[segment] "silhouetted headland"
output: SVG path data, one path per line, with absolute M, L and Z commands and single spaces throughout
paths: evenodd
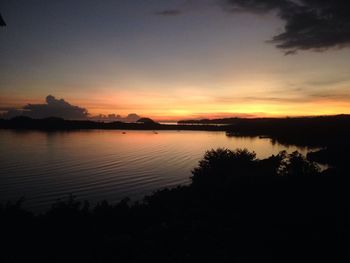
M 137 123 L 113 122 L 98 122 L 86 120 L 66 120 L 59 118 L 34 119 L 22 116 L 9 119 L 0 119 L 0 128 L 7 129 L 22 129 L 47 130 L 51 131 L 56 130 L 104 129 L 141 130 L 185 130 L 208 131 L 222 131 L 226 132 L 228 136 L 259 136 L 263 138 L 270 138 L 280 143 L 304 146 L 324 147 L 335 145 L 349 145 L 350 123 L 350 115 L 337 115 L 335 116 L 305 117 L 293 118 L 258 118 L 254 119 L 238 118 L 219 119 L 215 120 L 185 121 L 179 121 L 178 125 L 174 124 L 160 124 L 148 118 L 141 118 Z
M 33 119 L 29 117 L 20 116 L 8 120 L 6 119 L 0 119 L 0 128 L 7 129 L 36 130 L 45 130 L 49 131 L 70 130 L 95 129 L 104 129 L 141 130 L 196 130 L 219 131 L 225 131 L 225 128 L 208 125 L 200 126 L 190 125 L 171 125 L 161 124 L 154 121 L 148 118 L 142 118 L 138 121 L 134 123 L 120 122 L 119 121 L 113 122 L 99 122 L 87 120 L 65 120 L 61 118 L 52 117 L 48 118 L 40 119 Z
M 173 124 L 161 124 L 149 118 L 141 118 L 135 123 L 129 123 L 117 121 L 113 122 L 99 122 L 87 120 L 67 120 L 60 118 L 52 117 L 41 119 L 35 119 L 24 116 L 20 116 L 9 119 L 0 119 L 0 128 L 17 129 L 39 129 L 48 130 L 55 129 L 59 130 L 74 129 L 137 129 L 144 129 L 158 127 L 159 129 L 174 130 L 184 129 L 185 130 L 191 129 L 207 131 L 214 130 L 226 131 L 240 135 L 272 135 L 282 132 L 288 132 L 289 128 L 305 128 L 295 132 L 305 132 L 306 128 L 309 133 L 321 134 L 326 134 L 322 129 L 326 129 L 330 132 L 335 132 L 348 131 L 350 124 L 350 115 L 337 115 L 332 116 L 283 118 L 256 118 L 252 119 L 246 118 L 234 118 L 206 120 L 195 120 L 179 121 L 177 125 Z
M 207 125 L 226 125 L 221 128 L 227 131 L 228 135 L 235 136 L 254 136 L 269 137 L 283 143 L 305 146 L 317 146 L 321 147 L 327 145 L 341 142 L 342 143 L 349 141 L 350 127 L 350 115 L 336 115 L 334 116 L 302 117 L 286 118 L 254 118 L 250 119 L 246 118 L 238 118 L 216 119 L 211 120 L 205 119 L 201 120 L 197 120 L 178 121 L 179 124 L 206 126 Z
M 305 117 L 287 118 L 255 118 L 251 119 L 241 118 L 232 118 L 208 120 L 209 119 L 180 121 L 179 124 L 196 125 L 226 125 L 221 127 L 226 130 L 228 136 L 258 136 L 261 138 L 270 138 L 272 142 L 276 142 L 287 145 L 294 145 L 312 147 L 318 147 L 323 149 L 316 152 L 308 154 L 308 157 L 317 162 L 332 165 L 344 165 L 350 162 L 350 155 L 348 154 L 350 146 L 350 115 L 338 115 L 334 116 Z

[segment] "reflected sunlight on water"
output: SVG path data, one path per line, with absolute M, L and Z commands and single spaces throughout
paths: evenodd
M 306 154 L 307 148 L 288 147 L 277 144 L 272 144 L 268 138 L 228 137 L 223 132 L 183 131 L 160 131 L 156 134 L 152 131 L 123 131 L 115 130 L 111 131 L 101 130 L 65 132 L 45 132 L 0 130 L 0 201 L 17 200 L 24 195 L 26 202 L 26 206 L 40 210 L 57 199 L 73 194 L 82 199 L 86 199 L 93 202 L 105 199 L 111 202 L 116 202 L 126 196 L 136 199 L 159 188 L 188 183 L 191 171 L 203 156 L 206 150 L 215 149 L 219 147 L 226 147 L 231 149 L 246 148 L 257 153 L 257 158 L 264 158 L 283 150 L 290 152 L 298 150 Z

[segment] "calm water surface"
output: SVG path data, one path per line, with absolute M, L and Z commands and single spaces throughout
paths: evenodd
M 124 135 L 122 131 L 109 131 L 103 130 L 64 132 L 42 132 L 30 131 L 22 132 L 7 130 L 0 130 L 0 201 L 16 200 L 23 196 L 26 201 L 24 205 L 32 209 L 40 210 L 45 208 L 57 199 L 73 194 L 80 199 L 86 199 L 92 202 L 100 201 L 105 199 L 111 202 L 116 202 L 127 196 L 135 200 L 157 189 L 170 186 L 189 183 L 192 170 L 203 156 L 205 151 L 213 148 L 224 147 L 232 149 L 245 148 L 256 152 L 259 158 L 264 158 L 283 150 L 290 152 L 298 150 L 306 154 L 307 148 L 288 147 L 277 144 L 272 144 L 269 139 L 233 137 L 228 137 L 222 132 L 184 131 L 159 131 L 157 135 L 152 131 L 126 131 Z

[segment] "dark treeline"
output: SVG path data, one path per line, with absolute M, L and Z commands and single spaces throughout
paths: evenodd
M 71 130 L 94 129 L 110 129 L 133 130 L 196 130 L 219 131 L 225 131 L 225 129 L 219 127 L 207 125 L 202 126 L 186 125 L 166 125 L 155 122 L 148 118 L 141 118 L 138 122 L 134 123 L 118 122 L 120 121 L 112 122 L 100 122 L 85 120 L 65 120 L 61 118 L 52 117 L 43 119 L 33 119 L 29 117 L 20 116 L 10 119 L 0 119 L 0 128 L 5 129 L 39 130 L 49 131 L 62 130 Z
M 305 146 L 324 146 L 332 144 L 336 144 L 341 141 L 349 140 L 347 135 L 350 134 L 350 115 L 337 115 L 333 116 L 304 117 L 282 118 L 235 118 L 215 119 L 211 120 L 207 119 L 199 120 L 189 120 L 179 121 L 178 124 L 196 125 L 200 124 L 205 125 L 221 125 L 225 124 L 224 128 L 228 133 L 229 135 L 252 136 L 266 136 L 276 140 L 290 144 Z
M 255 119 L 233 118 L 204 122 L 200 125 L 182 122 L 178 125 L 161 124 L 146 118 L 141 118 L 139 123 L 107 122 L 83 121 L 65 120 L 60 118 L 32 119 L 28 117 L 17 117 L 8 120 L 0 119 L 0 128 L 5 129 L 25 129 L 48 130 L 65 130 L 88 129 L 109 129 L 142 130 L 191 130 L 214 131 L 225 131 L 230 136 L 265 136 L 282 143 L 304 146 L 311 146 L 322 147 L 349 143 L 350 125 L 350 115 L 339 115 L 337 116 L 311 117 L 293 118 L 263 118 Z M 221 126 L 211 125 L 213 124 L 228 124 Z
M 224 128 L 229 136 L 258 136 L 271 138 L 271 141 L 287 145 L 295 145 L 309 147 L 317 147 L 323 149 L 308 154 L 309 159 L 323 164 L 327 164 L 333 166 L 347 166 L 350 161 L 350 156 L 349 152 L 350 146 L 350 115 L 337 115 L 335 116 L 303 117 L 287 118 L 254 118 L 250 119 L 244 118 L 231 118 L 207 120 L 209 119 L 197 120 L 180 121 L 181 124 L 196 125 L 200 124 L 202 125 L 225 124 Z
M 189 124 L 200 125 L 204 125 L 208 124 L 213 125 L 229 125 L 239 123 L 244 118 L 235 117 L 231 117 L 233 118 L 227 118 L 213 119 L 209 119 L 191 120 L 181 120 L 176 123 L 181 124 L 186 124 L 191 125 Z
M 350 115 L 339 115 L 337 116 L 309 117 L 297 118 L 252 119 L 242 119 L 238 122 L 227 127 L 230 134 L 235 135 L 267 136 L 280 142 L 290 144 L 304 146 L 319 146 L 319 147 L 338 144 L 342 144 L 350 142 L 348 136 L 350 133 Z
M 219 149 L 207 152 L 196 168 L 192 172 L 191 185 L 158 191 L 144 198 L 142 202 L 130 204 L 127 198 L 114 206 L 104 201 L 91 208 L 87 202 L 80 202 L 72 198 L 55 203 L 46 213 L 34 214 L 23 209 L 20 202 L 6 204 L 0 207 L 2 249 L 1 262 L 297 262 L 301 260 L 311 262 L 325 261 L 330 262 L 349 262 L 350 256 L 350 198 L 348 170 L 332 168 L 321 172 L 317 165 L 296 152 L 291 154 L 282 153 L 263 160 L 257 159 L 254 153 L 243 150 L 232 151 L 225 149 Z
M 206 122 L 196 121 L 199 123 L 180 121 L 178 125 L 162 124 L 155 122 L 148 118 L 141 118 L 139 122 L 135 123 L 113 122 L 99 122 L 84 120 L 66 120 L 54 117 L 42 119 L 34 119 L 22 116 L 13 118 L 8 120 L 4 119 L 0 119 L 0 128 L 7 129 L 28 129 L 51 130 L 97 129 L 116 129 L 145 130 L 153 129 L 164 130 L 192 130 L 215 131 L 225 131 L 232 135 L 249 136 L 268 136 L 275 139 L 290 141 L 291 144 L 297 144 L 309 146 L 312 144 L 317 146 L 321 146 L 346 139 L 350 131 L 350 115 L 340 115 L 336 116 L 313 117 L 293 118 L 263 118 L 255 119 L 235 118 L 225 119 L 222 123 L 220 119 Z M 222 126 L 211 125 L 213 124 L 227 124 Z M 200 123 L 204 125 L 196 125 Z
M 309 147 L 317 147 L 321 149 L 316 152 L 312 152 L 308 154 L 308 158 L 319 163 L 340 167 L 342 166 L 347 167 L 350 162 L 350 156 L 349 152 L 350 146 L 350 115 L 339 115 L 335 116 L 307 117 L 300 118 L 250 119 L 242 119 L 234 124 L 227 126 L 227 136 L 261 136 L 271 138 L 272 142 L 275 142 L 287 145 L 293 145 Z
M 34 119 L 27 117 L 17 117 L 8 120 L 0 119 L 0 128 L 5 129 L 25 129 L 48 130 L 66 130 L 89 129 L 109 129 L 142 130 L 191 130 L 214 131 L 225 131 L 230 136 L 265 136 L 283 143 L 304 146 L 316 146 L 321 147 L 342 144 L 346 144 L 350 141 L 348 137 L 350 133 L 350 115 L 340 115 L 336 116 L 314 117 L 292 118 L 266 118 L 252 119 L 236 118 L 224 119 L 227 125 L 221 126 L 212 125 L 217 121 L 218 125 L 220 120 L 213 120 L 209 122 L 203 122 L 203 125 L 180 124 L 176 125 L 162 124 L 155 122 L 147 118 L 143 118 L 137 123 L 111 122 L 80 121 L 66 120 L 59 118 Z
M 289 145 L 293 145 L 322 148 L 318 153 L 310 153 L 309 157 L 313 160 L 322 163 L 332 165 L 346 165 L 350 160 L 350 154 L 347 153 L 350 146 L 350 115 L 337 115 L 335 116 L 305 117 L 295 118 L 258 118 L 254 119 L 238 118 L 233 118 L 210 120 L 188 121 L 180 121 L 178 125 L 161 124 L 153 121 L 147 118 L 141 118 L 139 123 L 107 122 L 81 121 L 65 120 L 58 118 L 34 119 L 27 117 L 18 117 L 8 120 L 0 119 L 0 128 L 5 129 L 30 130 L 29 129 L 50 131 L 63 130 L 102 129 L 143 130 L 183 130 L 206 131 L 222 131 L 226 132 L 227 136 L 257 136 L 268 137 L 274 142 Z M 214 124 L 226 124 L 224 125 L 212 125 Z

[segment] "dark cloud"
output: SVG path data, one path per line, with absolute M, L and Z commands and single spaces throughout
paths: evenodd
M 0 13 L 0 26 L 6 26 L 6 24 L 1 15 Z
M 338 77 L 338 75 L 335 79 L 335 77 L 330 77 L 327 79 L 322 79 L 306 81 L 305 83 L 308 85 L 319 87 L 322 86 L 328 86 L 326 87 L 337 85 L 344 84 L 348 84 L 350 79 L 348 78 L 350 77 Z
M 33 118 L 41 118 L 54 117 L 58 117 L 66 119 L 75 119 L 77 120 L 82 119 L 86 119 L 88 116 L 87 110 L 83 108 L 69 104 L 69 103 L 62 99 L 56 99 L 54 96 L 50 95 L 46 97 L 46 104 L 29 104 L 25 106 L 21 109 L 11 109 L 4 113 L 2 117 L 7 118 L 11 118 L 17 116 L 27 116 Z
M 279 0 L 224 0 L 224 4 L 226 11 L 229 11 L 234 13 L 247 12 L 251 13 L 262 14 L 270 11 L 274 9 L 284 7 L 284 5 L 289 1 Z
M 177 16 L 182 14 L 182 11 L 177 9 L 167 9 L 169 10 L 164 10 L 156 12 L 155 13 L 156 15 L 165 16 Z
M 266 13 L 274 10 L 280 18 L 286 22 L 284 32 L 273 37 L 269 42 L 273 43 L 279 48 L 285 51 L 286 54 L 292 54 L 300 50 L 313 50 L 322 51 L 331 48 L 342 48 L 350 45 L 350 18 L 349 14 L 350 8 L 350 0 L 225 0 L 225 9 L 234 12 L 250 12 L 260 14 Z

